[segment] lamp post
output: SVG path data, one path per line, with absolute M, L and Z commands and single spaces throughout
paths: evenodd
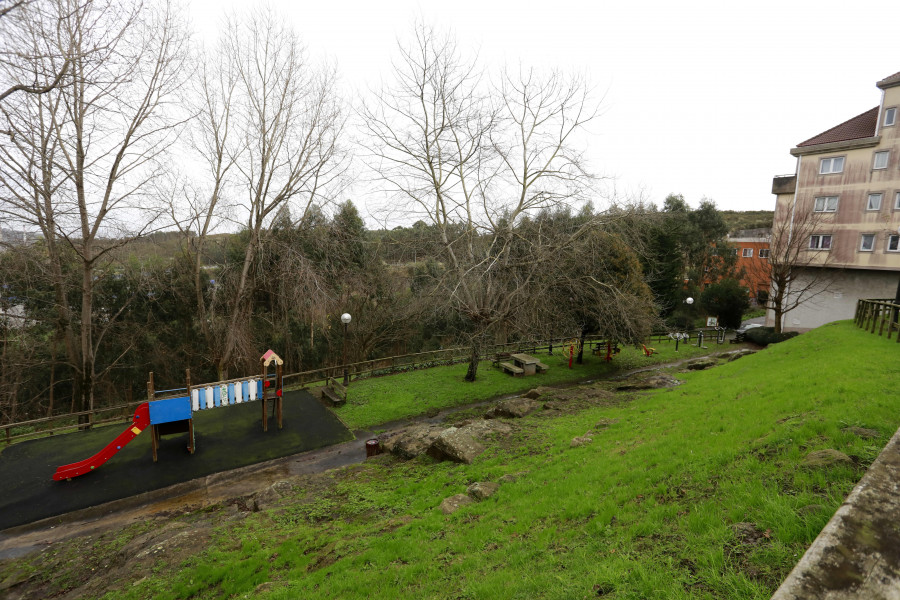
M 692 297 L 687 297 L 683 302 L 689 306 L 693 304 L 694 300 Z M 676 333 L 676 344 L 675 351 L 678 352 L 679 343 L 681 336 L 679 332 L 677 335 Z
M 344 327 L 343 350 L 343 357 L 344 373 L 343 386 L 349 386 L 349 374 L 347 364 L 347 336 L 348 326 L 351 320 L 351 316 L 348 312 L 341 315 L 341 321 Z

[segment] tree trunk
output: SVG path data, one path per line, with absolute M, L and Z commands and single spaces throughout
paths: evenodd
M 583 357 L 584 349 L 586 334 L 586 329 L 582 328 L 579 343 L 579 349 L 576 361 L 577 364 L 583 364 Z
M 93 277 L 92 248 L 88 242 L 84 247 L 84 257 L 82 265 L 82 299 L 80 331 L 81 337 L 81 370 L 80 374 L 81 385 L 76 407 L 77 411 L 93 410 L 94 406 L 93 374 L 95 368 L 92 332 Z M 93 415 L 81 415 L 78 423 L 89 423 Z
M 774 316 L 774 333 L 782 333 L 783 312 L 780 304 L 776 304 L 773 308 Z
M 470 382 L 475 382 L 480 359 L 479 346 L 477 342 L 473 342 L 471 350 L 471 354 L 467 372 L 464 380 Z

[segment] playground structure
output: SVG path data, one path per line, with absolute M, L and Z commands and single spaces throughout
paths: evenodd
M 148 400 L 137 407 L 133 416 L 131 425 L 98 453 L 87 459 L 57 468 L 53 476 L 55 481 L 68 480 L 92 471 L 106 462 L 149 426 L 150 430 L 153 462 L 157 462 L 160 436 L 182 433 L 188 433 L 187 449 L 192 455 L 195 450 L 193 422 L 193 412 L 261 400 L 263 432 L 268 431 L 268 403 L 271 398 L 274 403 L 274 414 L 278 428 L 282 428 L 283 361 L 270 349 L 260 359 L 260 374 L 246 377 L 191 386 L 189 369 L 186 388 L 155 391 L 152 372 L 148 382 Z M 269 368 L 274 362 L 275 374 L 269 375 Z M 270 387 L 274 387 L 274 394 L 270 397 Z M 169 397 L 157 398 L 161 394 Z M 177 395 L 183 391 L 187 395 Z

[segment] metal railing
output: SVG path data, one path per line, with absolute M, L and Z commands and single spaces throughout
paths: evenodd
M 896 341 L 900 344 L 900 324 L 897 323 L 900 316 L 900 306 L 893 297 L 889 299 L 858 299 L 854 320 L 856 326 L 872 333 L 878 332 L 881 337 L 887 330 L 887 339 L 891 339 L 892 333 L 897 332 Z

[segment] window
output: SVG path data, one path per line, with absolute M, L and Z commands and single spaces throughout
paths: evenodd
M 873 169 L 877 170 L 882 169 L 886 169 L 888 165 L 889 151 L 881 151 L 874 154 L 874 160 Z
M 835 157 L 831 158 L 827 158 L 821 159 L 819 173 L 824 174 L 841 173 L 843 169 L 844 157 Z
M 896 210 L 900 210 L 900 191 L 899 191 L 895 193 L 894 209 Z
M 831 248 L 832 239 L 832 235 L 813 235 L 810 237 L 809 248 L 812 249 L 819 249 L 826 250 Z
M 738 252 L 738 249 L 736 248 L 731 248 L 731 255 L 736 256 Z
M 886 250 L 888 252 L 900 252 L 900 235 L 889 235 Z
M 758 255 L 759 259 L 768 259 L 770 254 L 770 249 L 760 249 Z
M 866 210 L 871 211 L 877 211 L 881 209 L 883 194 L 881 193 L 872 193 L 868 195 L 867 207 Z
M 838 200 L 838 196 L 827 196 L 823 197 L 819 197 L 815 198 L 814 212 L 834 212 L 837 210 Z
M 860 251 L 864 251 L 868 252 L 874 250 L 875 234 L 862 234 L 861 236 Z
M 883 126 L 893 126 L 896 121 L 897 108 L 895 107 L 885 109 L 884 113 L 884 117 Z
M 742 249 L 742 257 L 745 258 L 752 258 L 753 254 L 753 249 L 751 248 L 746 248 Z

